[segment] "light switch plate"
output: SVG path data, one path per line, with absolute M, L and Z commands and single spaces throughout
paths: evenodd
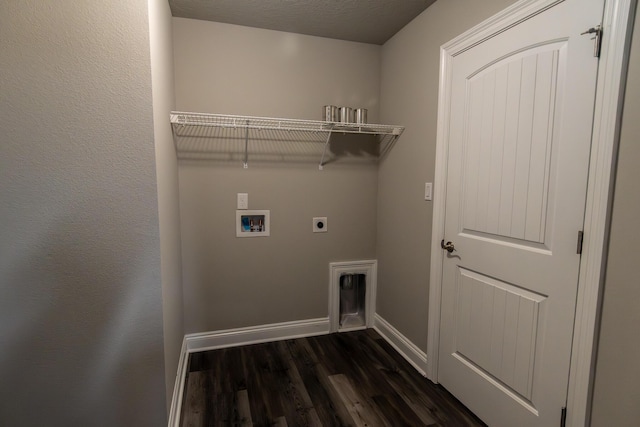
M 427 201 L 431 201 L 432 199 L 432 193 L 433 189 L 432 184 L 431 182 L 427 182 L 426 184 L 425 182 L 425 200 Z
M 248 193 L 237 193 L 237 210 L 244 210 L 248 209 Z

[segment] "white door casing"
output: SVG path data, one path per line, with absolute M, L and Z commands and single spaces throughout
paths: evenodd
M 572 1 L 522 1 L 443 47 L 439 112 L 429 337 L 429 378 L 465 383 L 460 395 L 478 395 L 476 406 L 496 405 L 501 394 L 517 404 L 512 408 L 502 407 L 508 423 L 539 425 L 555 424 L 566 395 L 579 258 L 575 253 L 575 237 L 582 223 L 594 93 L 580 88 L 581 80 L 595 80 L 596 61 L 585 62 L 584 49 L 594 49 L 588 39 L 580 40 L 579 33 L 599 23 L 603 7 L 593 2 L 590 17 L 585 2 L 572 11 Z M 448 257 L 442 270 L 441 236 L 454 241 L 463 260 Z M 438 344 L 451 347 L 451 361 L 438 360 Z M 443 310 L 440 323 L 440 278 L 457 285 L 442 292 Z M 550 23 L 544 24 L 537 11 L 551 8 L 552 13 Z M 519 22 L 524 35 L 516 37 L 512 31 L 502 31 Z M 584 425 L 584 413 L 568 418 L 578 425 Z M 443 335 L 440 344 L 437 333 L 440 327 L 453 333 Z M 570 27 L 567 34 L 555 31 L 566 22 Z M 619 96 L 620 85 L 608 88 L 614 97 Z M 459 159 L 454 166 L 447 168 L 447 158 Z M 489 62 L 482 56 L 487 50 L 493 56 Z M 567 146 L 568 134 L 578 146 Z M 444 190 L 448 187 L 445 222 Z M 615 121 L 618 112 L 609 112 L 609 120 Z M 573 394 L 587 394 L 585 390 L 571 389 Z M 447 357 L 447 348 L 441 348 L 441 358 Z M 605 32 L 612 18 L 605 16 Z M 608 145 L 594 138 L 594 146 Z M 588 206 L 595 204 L 591 193 Z M 490 419 L 498 426 L 501 418 Z M 607 57 L 607 41 L 602 52 Z M 575 57 L 576 46 L 582 58 Z M 559 387 L 554 378 L 562 377 Z M 565 108 L 574 101 L 573 110 Z M 463 127 L 448 125 L 466 123 Z

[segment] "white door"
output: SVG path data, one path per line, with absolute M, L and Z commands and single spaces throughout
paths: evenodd
M 443 266 L 438 381 L 490 426 L 560 426 L 561 410 L 566 400 L 580 257 L 575 249 L 583 221 L 597 69 L 593 40 L 582 32 L 601 23 L 604 0 L 568 0 L 559 2 L 455 56 L 452 61 L 450 109 L 449 113 L 445 237 L 456 249 L 445 257 Z

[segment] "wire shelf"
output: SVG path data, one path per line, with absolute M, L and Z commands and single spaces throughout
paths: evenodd
M 378 158 L 383 157 L 404 131 L 404 127 L 391 125 L 371 124 L 339 123 L 307 120 L 212 114 L 174 111 L 169 115 L 176 141 L 176 147 L 179 154 L 182 150 L 182 144 L 178 144 L 178 139 L 203 139 L 234 140 L 238 142 L 244 142 L 244 168 L 248 165 L 249 141 L 272 140 L 280 141 L 284 144 L 293 142 L 302 143 L 319 143 L 324 145 L 319 166 L 321 170 L 326 163 L 327 153 L 327 147 L 332 134 L 352 134 L 375 135 L 380 146 Z

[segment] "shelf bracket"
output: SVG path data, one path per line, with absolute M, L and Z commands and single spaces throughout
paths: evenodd
M 246 169 L 248 168 L 248 145 L 249 125 L 249 120 L 246 121 L 245 136 L 245 148 L 243 164 L 243 168 Z
M 380 140 L 381 150 L 379 153 L 379 159 L 381 159 L 386 156 L 386 155 L 390 150 L 393 146 L 399 137 L 399 135 L 392 135 L 387 143 L 383 145 L 385 139 L 384 135 Z
M 326 152 L 332 133 L 332 128 L 328 129 L 328 134 L 324 145 L 322 157 L 319 164 L 319 170 L 322 171 L 323 169 Z

